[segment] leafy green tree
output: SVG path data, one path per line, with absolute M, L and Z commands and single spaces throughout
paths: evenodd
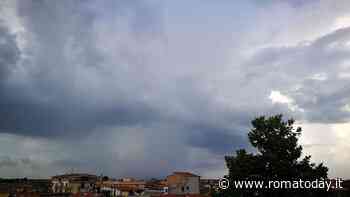
M 252 128 L 248 135 L 249 140 L 252 146 L 256 149 L 256 153 L 247 153 L 245 149 L 237 150 L 235 155 L 225 157 L 226 164 L 229 170 L 228 178 L 232 182 L 235 180 L 286 180 L 313 180 L 322 178 L 326 179 L 328 170 L 322 163 L 318 165 L 310 162 L 311 156 L 306 156 L 302 158 L 302 147 L 297 143 L 302 131 L 301 127 L 294 127 L 294 119 L 284 120 L 282 114 L 269 117 L 261 116 L 252 121 Z M 266 191 L 240 190 L 232 188 L 224 193 L 229 192 L 230 196 L 276 196 L 276 193 L 271 193 L 271 191 Z M 289 193 L 278 191 L 279 195 L 288 196 L 301 196 L 294 193 Z M 311 196 L 310 192 L 307 194 L 303 191 L 303 196 Z

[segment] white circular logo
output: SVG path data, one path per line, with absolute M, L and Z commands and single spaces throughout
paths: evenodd
M 219 180 L 219 188 L 222 189 L 228 189 L 229 187 L 229 180 L 225 178 L 223 178 Z

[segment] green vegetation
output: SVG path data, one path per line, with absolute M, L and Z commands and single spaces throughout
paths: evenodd
M 328 170 L 322 163 L 317 165 L 310 161 L 311 157 L 310 155 L 302 157 L 302 147 L 297 142 L 303 130 L 299 127 L 294 127 L 294 119 L 284 120 L 282 115 L 268 117 L 262 116 L 257 118 L 252 121 L 252 128 L 248 134 L 249 140 L 251 144 L 255 149 L 256 153 L 249 153 L 244 149 L 237 150 L 233 156 L 226 156 L 225 159 L 229 172 L 227 177 L 231 183 L 235 180 L 263 180 L 267 181 L 272 180 L 305 180 L 326 179 Z M 305 190 L 287 190 L 239 189 L 234 189 L 232 187 L 217 195 L 224 196 L 321 196 L 325 191 Z

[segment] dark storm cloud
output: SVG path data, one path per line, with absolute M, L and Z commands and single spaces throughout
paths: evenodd
M 187 106 L 186 113 L 191 115 L 182 117 L 177 113 L 168 114 L 166 110 L 173 106 L 158 108 L 166 103 L 165 98 L 159 102 L 146 102 L 143 98 L 148 89 L 143 87 L 142 83 L 151 83 L 142 81 L 145 74 L 139 68 L 147 66 L 148 62 L 139 62 L 144 59 L 144 55 L 133 51 L 126 46 L 116 46 L 115 54 L 116 58 L 110 63 L 107 56 L 94 46 L 95 38 L 94 25 L 102 24 L 107 21 L 106 25 L 113 24 L 119 28 L 118 20 L 125 20 L 127 24 L 127 33 L 131 33 L 131 38 L 142 43 L 144 39 L 152 39 L 162 31 L 158 28 L 162 26 L 156 16 L 159 13 L 147 4 L 139 1 L 131 1 L 127 3 L 106 2 L 101 5 L 93 2 L 65 1 L 58 2 L 48 1 L 26 1 L 19 3 L 18 10 L 25 27 L 28 32 L 28 46 L 23 51 L 28 57 L 23 66 L 27 73 L 26 84 L 11 83 L 1 89 L 3 93 L 0 112 L 5 117 L 1 121 L 1 132 L 31 136 L 58 137 L 65 137 L 73 135 L 86 135 L 101 128 L 140 125 L 146 126 L 165 121 L 186 126 L 215 120 L 222 116 L 224 120 L 219 121 L 219 124 L 231 124 L 230 121 L 240 122 L 241 117 L 237 112 L 225 118 L 227 111 L 215 118 L 212 112 L 217 111 L 209 99 L 196 90 L 194 85 L 196 81 L 183 79 L 176 82 L 177 86 L 176 95 L 181 101 L 180 105 Z M 198 128 L 186 128 L 191 135 L 197 135 L 198 139 L 189 142 L 190 146 L 203 146 L 208 143 L 208 138 L 214 134 L 220 125 L 215 125 L 208 128 L 202 125 L 201 130 L 212 130 L 200 135 Z M 240 136 L 223 133 L 208 149 L 214 152 L 221 152 L 232 143 L 239 142 Z M 12 80 L 15 81 L 22 76 L 12 75 Z M 226 141 L 218 145 L 218 140 L 226 138 Z M 117 28 L 116 34 L 125 31 Z M 91 85 L 99 88 L 90 90 Z M 223 132 L 231 132 L 229 128 Z M 163 80 L 170 80 L 165 76 Z M 173 100 L 175 104 L 179 101 Z
M 272 73 L 272 72 L 281 73 L 293 73 L 287 80 L 292 80 L 293 82 L 297 82 L 298 78 L 302 80 L 309 74 L 320 72 L 324 72 L 331 73 L 335 67 L 339 68 L 339 65 L 343 62 L 349 59 L 349 51 L 345 45 L 349 38 L 349 28 L 345 29 L 341 29 L 321 37 L 310 42 L 301 43 L 294 46 L 278 47 L 265 48 L 255 55 L 248 64 L 250 70 L 261 75 L 265 75 L 262 71 Z
M 167 46 L 176 46 L 179 42 L 175 40 L 171 45 L 165 41 L 165 47 L 158 47 L 159 43 L 164 44 L 162 20 L 158 17 L 159 11 L 149 4 L 138 1 L 105 1 L 104 3 L 72 1 L 24 1 L 19 3 L 17 11 L 26 32 L 23 39 L 26 41 L 21 51 L 26 58 L 21 60 L 17 72 L 7 73 L 7 81 L 0 90 L 3 96 L 0 100 L 1 132 L 32 138 L 50 140 L 49 144 L 41 145 L 46 146 L 56 145 L 57 150 L 49 151 L 26 148 L 34 155 L 44 152 L 49 161 L 40 159 L 42 171 L 38 174 L 61 173 L 74 169 L 93 173 L 100 172 L 106 174 L 142 177 L 163 176 L 175 169 L 191 169 L 198 166 L 188 155 L 188 148 L 197 147 L 216 154 L 224 154 L 226 149 L 232 150 L 230 143 L 244 144 L 231 122 L 241 126 L 247 119 L 247 115 L 242 119 L 239 113 L 232 113 L 224 107 L 217 108 L 209 95 L 201 90 L 199 80 L 193 74 L 197 71 L 187 67 L 189 61 L 200 61 L 201 53 L 195 57 L 181 58 L 176 51 L 162 55 Z M 31 176 L 40 170 L 29 170 Z M 144 165 L 154 167 L 145 171 Z M 201 124 L 201 127 L 191 127 L 195 124 Z M 212 138 L 212 143 L 208 145 L 208 138 Z M 79 140 L 71 142 L 72 137 Z M 53 141 L 57 139 L 62 146 Z M 57 158 L 53 155 L 64 154 Z M 214 132 L 223 132 L 215 136 Z M 204 163 L 200 168 L 205 168 Z M 185 141 L 191 138 L 197 139 Z
M 281 88 L 282 92 L 294 99 L 296 105 L 305 111 L 303 116 L 307 119 L 313 122 L 341 122 L 348 121 L 350 117 L 350 112 L 343 109 L 350 101 L 350 90 L 348 87 L 349 79 L 340 77 L 344 74 L 350 73 L 347 64 L 350 59 L 350 51 L 348 45 L 350 38 L 350 28 L 343 28 L 325 35 L 313 41 L 294 46 L 286 47 L 275 47 L 264 49 L 254 57 L 252 62 L 249 62 L 250 68 L 257 78 L 262 77 L 267 74 L 271 74 L 274 76 L 285 76 L 281 84 Z M 293 73 L 291 76 L 286 73 Z M 297 86 L 296 90 L 293 86 Z
M 1 36 L 0 49 L 1 77 L 10 78 L 8 82 L 2 82 L 0 91 L 2 96 L 0 104 L 1 124 L 1 132 L 5 132 L 33 136 L 61 136 L 73 134 L 85 133 L 101 126 L 142 124 L 159 118 L 159 114 L 149 106 L 138 99 L 120 92 L 120 89 L 129 86 L 117 78 L 104 82 L 107 86 L 100 86 L 101 92 L 96 92 L 92 99 L 90 94 L 81 95 L 77 89 L 77 82 L 84 86 L 84 80 L 89 80 L 97 75 L 100 81 L 106 76 L 103 57 L 93 44 L 92 35 L 93 24 L 95 19 L 93 11 L 110 13 L 107 9 L 111 9 L 127 20 L 135 33 L 135 37 L 141 37 L 137 34 L 143 30 L 152 31 L 153 15 L 149 8 L 138 1 L 120 4 L 108 2 L 99 9 L 93 10 L 87 7 L 89 2 L 71 1 L 25 1 L 19 3 L 19 11 L 27 32 L 29 46 L 22 51 L 29 57 L 21 64 L 26 73 L 26 82 L 22 84 L 15 83 L 24 76 L 10 74 L 19 58 L 19 50 L 14 35 L 10 34 L 6 28 L 1 26 L 0 30 Z M 103 100 L 109 100 L 108 96 L 114 99 L 108 106 L 104 106 Z M 90 69 L 85 79 L 80 78 L 84 71 Z M 122 63 L 116 63 L 117 70 Z M 142 27 L 143 23 L 150 24 Z M 84 88 L 89 89 L 88 83 Z M 110 83 L 117 83 L 116 86 Z M 142 13 L 147 13 L 145 17 Z M 106 19 L 111 19 L 109 15 Z
M 21 100 L 14 99 L 3 97 L 1 100 L 0 109 L 0 113 L 4 115 L 0 123 L 2 127 L 2 132 L 6 132 L 15 134 L 19 134 L 33 136 L 44 136 L 48 137 L 52 136 L 79 135 L 84 133 L 86 134 L 100 126 L 123 125 L 144 124 L 158 118 L 156 112 L 151 109 L 147 109 L 147 106 L 141 106 L 137 107 L 133 106 L 127 107 L 119 106 L 101 111 L 97 109 L 85 109 L 63 103 L 64 106 L 52 106 L 52 104 L 28 103 Z
M 10 74 L 12 70 L 14 70 L 16 66 L 18 59 L 19 61 L 20 52 L 16 42 L 16 38 L 15 35 L 10 33 L 6 26 L 3 25 L 0 20 L 0 82 Z
M 12 154 L 30 155 L 38 160 L 40 169 L 17 172 L 32 175 L 39 174 L 48 176 L 73 170 L 114 175 L 142 177 L 165 176 L 173 170 L 215 170 L 216 166 L 224 165 L 223 156 L 237 148 L 249 148 L 246 137 L 251 119 L 260 115 L 269 115 L 280 113 L 302 120 L 333 122 L 343 121 L 349 112 L 338 110 L 349 102 L 348 80 L 339 78 L 339 74 L 347 72 L 346 62 L 349 55 L 346 43 L 349 35 L 348 28 L 325 35 L 319 35 L 329 30 L 326 26 L 348 7 L 344 0 L 342 12 L 335 9 L 330 12 L 315 8 L 299 1 L 270 1 L 266 4 L 256 1 L 226 2 L 192 1 L 140 1 L 136 0 L 116 1 L 51 1 L 47 0 L 33 1 L 16 1 L 14 15 L 18 17 L 20 27 L 9 19 L 0 31 L 5 42 L 0 42 L 1 81 L 0 92 L 0 136 L 5 136 L 0 148 Z M 272 91 L 277 91 L 287 98 L 275 102 L 269 97 Z M 10 25 L 13 31 L 24 28 L 16 37 L 10 33 Z M 317 8 L 327 7 L 327 3 L 313 2 Z M 312 37 L 312 41 L 302 42 L 305 38 Z M 319 22 L 320 15 L 328 20 Z M 13 158 L 5 162 L 20 161 Z M 326 73 L 326 81 L 321 73 Z M 143 166 L 151 166 L 147 171 Z
M 216 128 L 218 127 L 211 128 L 208 126 L 198 126 L 191 129 L 193 130 L 189 131 L 190 135 L 188 139 L 188 143 L 192 146 L 206 149 L 213 152 L 213 153 L 221 155 L 230 153 L 232 150 L 242 148 L 247 148 L 248 140 L 244 134 L 247 129 L 239 131 L 236 131 L 237 127 L 227 129 L 223 128 Z M 232 130 L 236 130 L 235 132 L 240 134 L 233 134 Z

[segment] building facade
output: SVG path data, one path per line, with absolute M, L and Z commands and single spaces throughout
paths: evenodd
M 65 175 L 60 175 L 52 177 L 51 181 L 52 185 L 52 192 L 55 193 L 74 193 L 72 194 L 78 193 L 95 192 L 96 188 L 96 183 L 98 179 L 98 177 L 94 175 L 86 174 L 63 174 Z
M 175 172 L 171 175 L 167 176 L 168 192 L 170 194 L 178 195 L 193 194 L 200 194 L 200 176 L 187 172 Z

